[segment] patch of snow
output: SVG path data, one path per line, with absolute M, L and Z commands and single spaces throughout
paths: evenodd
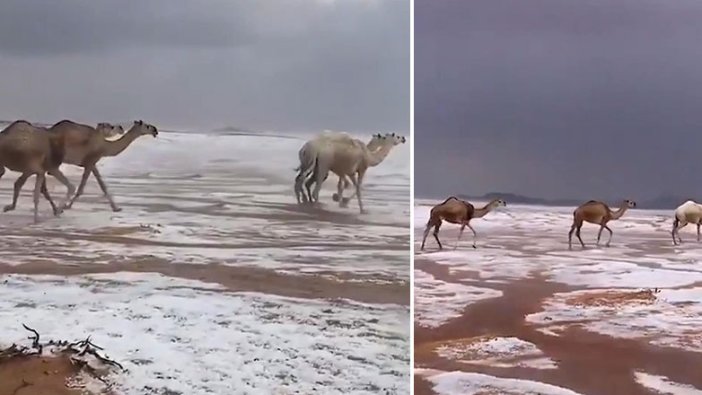
M 649 374 L 644 372 L 635 372 L 636 381 L 642 385 L 661 394 L 672 395 L 702 395 L 702 391 L 691 386 L 670 381 L 667 377 Z
M 462 372 L 457 371 L 451 372 L 446 372 L 431 370 L 420 370 L 415 372 L 421 375 L 434 384 L 433 389 L 438 395 L 475 395 L 487 393 L 498 393 L 502 395 L 579 395 L 578 393 L 561 387 L 529 380 L 513 379 L 500 378 L 483 374 Z
M 542 369 L 554 369 L 558 366 L 549 358 L 545 357 L 541 350 L 535 344 L 513 337 L 496 337 L 492 338 L 468 339 L 470 341 L 452 341 L 436 348 L 435 352 L 441 357 L 465 363 L 498 367 L 528 367 Z
M 117 390 L 126 395 L 168 391 L 190 395 L 211 394 L 264 394 L 288 392 L 341 394 L 345 393 L 374 394 L 378 393 L 405 394 L 409 392 L 409 313 L 406 307 L 389 305 L 379 306 L 342 301 L 319 301 L 280 297 L 262 294 L 224 292 L 216 285 L 172 278 L 152 273 L 113 273 L 73 277 L 8 275 L 0 277 L 0 330 L 4 344 L 21 341 L 28 336 L 21 323 L 34 327 L 44 338 L 74 340 L 91 336 L 94 343 L 105 348 L 105 354 L 123 364 L 129 371 L 115 378 L 118 384 Z
M 471 303 L 480 300 L 502 296 L 502 291 L 485 288 L 481 288 L 455 283 L 449 283 L 438 280 L 432 275 L 420 270 L 415 269 L 414 282 L 415 301 L 414 305 L 415 313 L 415 323 L 425 327 L 438 327 L 454 318 L 461 316 L 464 309 Z

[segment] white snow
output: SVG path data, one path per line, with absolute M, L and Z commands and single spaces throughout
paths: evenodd
M 512 379 L 501 378 L 484 374 L 461 372 L 457 371 L 451 372 L 447 372 L 432 370 L 417 370 L 414 372 L 420 374 L 434 384 L 433 390 L 440 395 L 477 395 L 485 393 L 498 393 L 502 395 L 579 395 L 576 392 L 556 386 L 528 380 Z
M 643 372 L 635 372 L 636 379 L 640 384 L 661 394 L 674 395 L 702 395 L 702 390 L 698 390 L 691 386 L 677 383 L 670 381 L 667 377 L 654 375 Z
M 702 336 L 698 330 L 702 325 L 702 288 L 675 290 L 665 289 L 656 294 L 656 301 L 651 304 L 622 304 L 615 307 L 601 306 L 586 306 L 566 304 L 565 300 L 591 291 L 581 291 L 557 294 L 544 302 L 544 311 L 526 316 L 527 322 L 540 326 L 542 331 L 557 334 L 569 326 L 580 325 L 591 331 L 622 338 L 647 338 L 651 344 L 702 352 Z M 619 291 L 631 291 L 623 289 Z
M 433 276 L 420 270 L 415 270 L 414 290 L 415 294 L 414 313 L 416 323 L 425 327 L 438 327 L 456 317 L 460 316 L 468 303 L 488 298 L 498 297 L 503 294 L 499 291 L 454 283 L 449 283 L 438 280 Z
M 513 337 L 492 337 L 494 338 L 464 339 L 469 341 L 453 341 L 447 342 L 436 348 L 435 352 L 441 357 L 464 363 L 500 367 L 524 367 L 540 369 L 556 369 L 556 363 L 549 358 L 545 357 L 541 350 L 535 344 Z
M 262 294 L 224 292 L 220 286 L 189 280 L 176 279 L 156 274 L 113 273 L 75 277 L 7 275 L 0 277 L 0 328 L 3 343 L 23 342 L 27 334 L 20 324 L 25 323 L 39 331 L 44 339 L 80 339 L 91 335 L 94 343 L 104 347 L 106 355 L 124 364 L 128 372 L 112 378 L 117 381 L 117 389 L 125 395 L 150 393 L 213 394 L 260 394 L 283 393 L 374 394 L 379 393 L 400 394 L 409 392 L 409 313 L 407 307 L 387 305 L 382 307 L 342 301 L 316 301 L 279 297 Z

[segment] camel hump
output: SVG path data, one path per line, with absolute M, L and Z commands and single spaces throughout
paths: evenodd
M 594 200 L 590 200 L 588 201 L 584 204 L 589 204 L 598 203 L 598 201 Z
M 441 203 L 436 206 L 439 206 L 445 204 L 451 200 L 460 200 L 455 196 L 450 196 Z

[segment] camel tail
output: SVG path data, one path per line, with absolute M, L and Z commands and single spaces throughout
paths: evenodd
M 306 178 L 311 172 L 316 160 L 316 155 L 314 150 L 309 149 L 312 147 L 308 144 L 305 144 L 299 152 L 299 158 L 300 162 L 299 166 L 294 170 L 299 173 L 299 177 Z

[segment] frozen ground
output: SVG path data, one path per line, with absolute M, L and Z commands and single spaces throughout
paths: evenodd
M 409 319 L 406 308 L 397 306 L 383 308 L 344 301 L 305 301 L 260 294 L 227 292 L 220 287 L 201 282 L 169 278 L 156 274 L 113 273 L 76 277 L 7 275 L 0 290 L 0 320 L 3 324 L 3 343 L 22 342 L 28 333 L 19 325 L 6 325 L 12 322 L 29 324 L 49 339 L 77 339 L 92 335 L 93 342 L 105 348 L 111 358 L 120 362 L 129 370 L 126 374 L 110 378 L 117 382 L 117 389 L 123 394 L 219 394 L 368 393 L 407 393 L 409 347 L 406 336 Z
M 330 176 L 320 197 L 325 209 L 302 209 L 296 204 L 292 186 L 297 164 L 297 152 L 308 136 L 293 135 L 285 137 L 188 133 L 161 133 L 157 138 L 141 137 L 118 157 L 104 159 L 99 168 L 122 212 L 112 214 L 94 179 L 89 180 L 87 194 L 60 218 L 51 218 L 48 203 L 41 201 L 44 223 L 31 227 L 31 178 L 16 211 L 0 215 L 0 231 L 3 235 L 2 261 L 9 264 L 21 263 L 27 256 L 71 265 L 77 250 L 94 264 L 109 263 L 117 257 L 157 257 L 185 263 L 248 265 L 300 272 L 326 271 L 377 274 L 408 279 L 409 172 L 409 144 L 398 145 L 380 165 L 369 170 L 364 189 L 365 205 L 370 213 L 361 215 L 354 204 L 345 209 L 338 208 L 330 198 L 336 184 L 335 176 Z M 0 201 L 10 201 L 12 186 L 16 173 L 7 173 L 0 182 Z M 63 170 L 77 185 L 80 179 L 80 168 L 64 165 Z M 62 197 L 66 190 L 50 177 L 52 195 Z
M 568 249 L 567 235 L 572 219 L 573 208 L 561 208 L 509 205 L 471 222 L 478 233 L 478 249 L 471 248 L 472 233 L 466 231 L 458 248 L 454 250 L 458 226 L 445 223 L 440 234 L 445 249 L 441 252 L 430 234 L 424 252 L 418 249 L 431 206 L 428 201 L 419 201 L 415 211 L 416 262 L 415 281 L 416 324 L 420 335 L 428 339 L 441 338 L 442 342 L 426 344 L 434 349 L 434 356 L 447 361 L 466 351 L 457 337 L 463 325 L 486 326 L 480 334 L 491 335 L 489 325 L 500 331 L 514 331 L 517 336 L 532 337 L 532 329 L 552 338 L 570 334 L 575 329 L 616 339 L 627 339 L 679 353 L 702 353 L 702 243 L 695 242 L 695 230 L 692 226 L 681 231 L 684 245 L 673 247 L 670 233 L 672 211 L 631 210 L 621 219 L 610 224 L 615 234 L 610 248 L 594 246 L 598 227 L 586 224 L 583 230 L 583 239 L 589 248 L 582 250 L 576 242 L 572 251 Z M 514 298 L 522 310 L 499 312 L 485 320 L 491 324 L 481 324 L 482 305 L 508 306 Z M 646 301 L 631 298 L 634 293 L 650 289 L 653 298 Z M 515 314 L 513 319 L 501 319 L 499 314 Z M 494 359 L 493 367 L 504 366 L 503 360 Z M 602 302 L 600 294 L 614 299 Z M 691 380 L 702 389 L 699 378 Z M 426 364 L 421 366 L 432 367 L 428 359 Z M 580 299 L 592 302 L 573 302 Z
M 309 393 L 322 385 L 337 392 L 364 393 L 383 389 L 391 393 L 407 393 L 409 354 L 409 143 L 396 147 L 382 164 L 368 171 L 364 192 L 366 214 L 359 214 L 356 205 L 341 209 L 330 200 L 336 177 L 331 176 L 321 194 L 322 208 L 298 207 L 292 190 L 298 150 L 309 135 L 242 135 L 222 133 L 161 133 L 157 138 L 141 137 L 119 156 L 102 160 L 100 170 L 122 212 L 113 213 L 91 177 L 84 197 L 59 218 L 52 218 L 48 204 L 42 200 L 42 223 L 32 226 L 31 178 L 14 212 L 0 214 L 0 292 L 5 293 L 0 321 L 1 342 L 10 342 L 22 336 L 22 320 L 48 335 L 68 338 L 92 335 L 116 358 L 133 361 L 121 387 L 129 394 L 142 394 L 145 387 L 168 388 L 184 394 L 229 393 L 232 381 L 248 385 L 236 388 L 243 393 Z M 9 203 L 16 174 L 8 172 L 0 182 L 0 201 Z M 77 186 L 81 169 L 64 165 L 63 170 Z M 66 189 L 49 177 L 53 197 L 62 198 Z M 250 286 L 231 288 L 239 276 L 238 285 L 251 280 Z M 375 293 L 374 304 L 359 303 Z M 289 298 L 291 294 L 305 294 L 306 298 Z M 254 288 L 258 293 L 235 292 Z M 243 270 L 258 270 L 253 277 Z M 132 269 L 138 273 L 114 273 Z M 150 271 L 171 275 L 144 274 Z

